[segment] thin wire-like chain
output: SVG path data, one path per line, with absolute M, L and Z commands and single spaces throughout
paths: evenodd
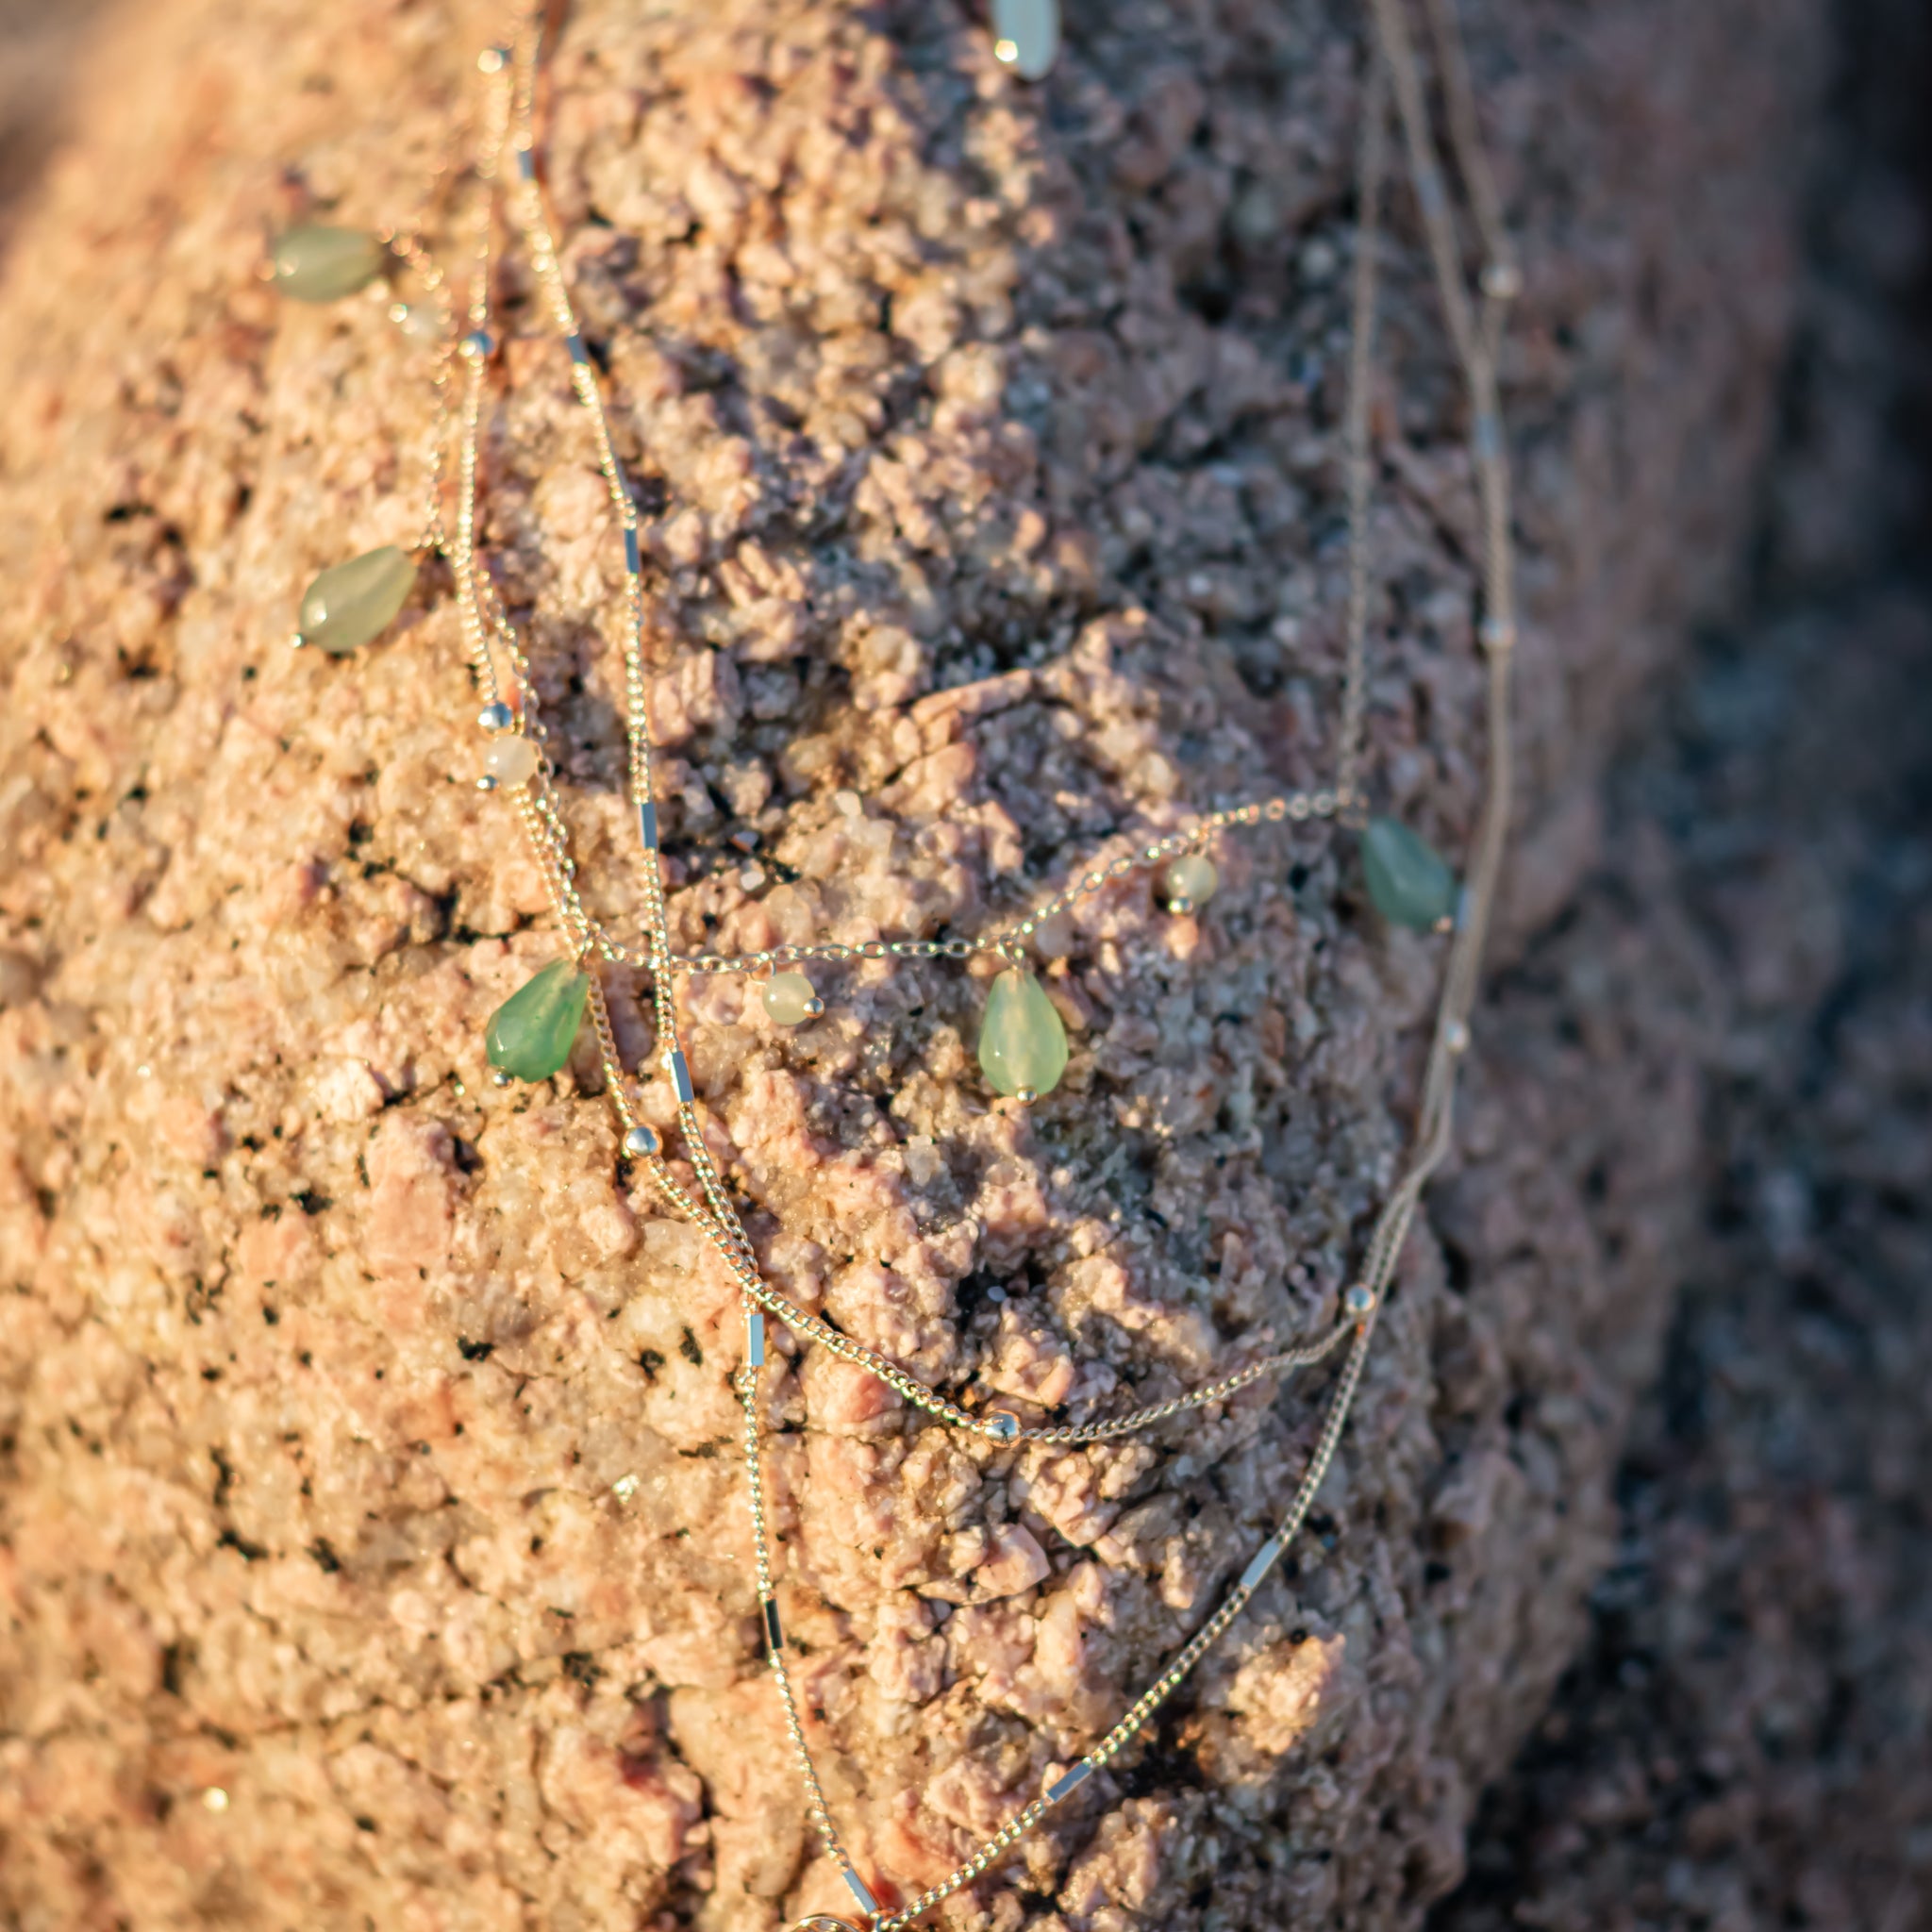
M 1135 1434 L 1177 1415 L 1218 1405 L 1257 1382 L 1287 1371 L 1316 1365 L 1329 1356 L 1351 1332 L 1353 1324 L 1343 1321 L 1310 1342 L 1264 1355 L 1246 1367 L 1164 1402 L 1139 1408 L 1096 1424 L 1050 1426 L 1022 1426 L 1010 1440 L 1064 1446 L 1109 1441 Z
M 1244 1610 L 1273 1565 L 1300 1528 L 1332 1464 L 1366 1360 L 1374 1324 L 1374 1314 L 1355 1325 L 1355 1339 L 1329 1403 L 1313 1455 L 1282 1522 L 1214 1612 L 1148 1688 L 1092 1749 L 996 1832 L 956 1870 L 892 1913 L 876 1915 L 872 1932 L 900 1932 L 954 1892 L 975 1880 L 1092 1774 L 1120 1755 Z
M 1303 824 L 1336 819 L 1356 799 L 1353 791 L 1341 786 L 1273 796 L 1208 814 L 1179 830 L 1079 874 L 1063 891 L 1034 908 L 1023 919 L 971 939 L 791 945 L 741 956 L 719 955 L 672 956 L 672 969 L 697 974 L 752 973 L 796 963 L 913 958 L 965 959 L 978 954 L 993 954 L 1018 962 L 1027 942 L 1049 921 L 1069 910 L 1079 902 L 1126 879 L 1208 846 L 1222 832 L 1280 823 Z
M 449 281 L 426 240 L 438 212 L 448 205 L 457 171 L 457 156 L 472 134 L 466 124 L 461 124 L 432 164 L 416 219 L 404 228 L 378 228 L 376 237 L 415 274 L 435 310 L 437 351 L 432 379 L 433 402 L 430 422 L 424 439 L 424 515 L 420 532 L 411 548 L 421 552 L 446 551 L 450 543 L 443 519 L 443 500 L 454 412 L 451 395 L 458 340 Z M 391 318 L 411 334 L 422 334 L 417 304 L 398 302 L 391 306 Z M 470 144 L 482 145 L 480 136 Z
M 655 840 L 646 840 L 642 952 L 627 949 L 587 912 L 576 888 L 567 828 L 558 804 L 523 642 L 476 553 L 478 457 L 488 347 L 469 355 L 458 408 L 458 522 L 451 545 L 479 689 L 492 701 L 501 695 L 492 645 L 509 661 L 523 730 L 539 748 L 539 772 L 516 800 L 562 926 L 576 952 L 644 965 L 698 1199 L 658 1150 L 644 1163 L 667 1199 L 703 1231 L 725 1260 L 746 1298 L 942 1420 L 998 1441 L 1060 1444 L 1106 1441 L 1234 1394 L 1264 1375 L 1318 1361 L 1353 1336 L 1308 1466 L 1284 1518 L 1224 1603 L 1091 1752 L 941 1883 L 893 1913 L 873 1910 L 874 1932 L 897 1932 L 988 1869 L 1094 1771 L 1114 1759 L 1239 1615 L 1303 1522 L 1332 1462 L 1363 1372 L 1375 1317 L 1426 1182 L 1451 1146 L 1453 1092 L 1507 824 L 1510 783 L 1508 664 L 1515 638 L 1508 475 L 1497 407 L 1495 346 L 1514 280 L 1448 0 L 1429 0 L 1454 154 L 1487 254 L 1480 316 L 1462 280 L 1460 247 L 1434 154 L 1422 80 L 1398 0 L 1369 0 L 1375 30 L 1359 163 L 1362 188 L 1345 450 L 1352 527 L 1344 689 L 1334 786 L 1223 810 L 1085 874 L 1021 921 L 972 941 L 908 941 L 783 948 L 740 957 L 674 953 Z M 770 1288 L 705 1141 L 677 1030 L 672 981 L 677 972 L 751 972 L 804 959 L 1015 957 L 1043 923 L 1110 884 L 1208 843 L 1222 831 L 1266 822 L 1331 820 L 1357 810 L 1369 588 L 1366 520 L 1371 475 L 1369 398 L 1380 176 L 1388 84 L 1391 83 L 1450 336 L 1473 403 L 1472 453 L 1484 518 L 1484 642 L 1489 654 L 1489 763 L 1484 806 L 1437 1019 L 1411 1161 L 1379 1214 L 1363 1260 L 1368 1311 L 1305 1346 L 1278 1352 L 1177 1399 L 1091 1425 L 1011 1430 L 965 1410 Z M 631 794 L 641 815 L 653 807 L 638 519 L 616 455 L 595 372 L 582 341 L 536 177 L 533 126 L 541 22 L 524 26 L 483 124 L 477 174 L 493 185 L 507 139 L 518 172 L 510 202 L 557 327 L 570 347 L 574 387 L 592 424 L 599 461 L 625 543 L 627 619 L 625 641 Z M 861 1897 L 866 1896 L 837 1833 L 807 1744 L 779 1645 L 758 1444 L 756 1370 L 741 1376 L 760 1603 L 767 1607 L 768 1646 L 818 1835 Z M 636 1118 L 601 985 L 592 974 L 590 1008 L 613 1105 L 625 1130 Z M 485 211 L 468 309 L 472 339 L 488 331 L 493 222 Z
M 1399 0 L 1370 0 L 1379 59 L 1391 77 L 1442 307 L 1472 405 L 1471 454 L 1484 515 L 1482 641 L 1488 656 L 1488 753 L 1483 812 L 1437 1017 L 1413 1158 L 1373 1230 L 1361 1283 L 1373 1296 L 1331 1397 L 1314 1453 L 1286 1516 L 1220 1607 L 1149 1688 L 1080 1763 L 1023 1809 L 959 1868 L 893 1914 L 875 1916 L 873 1932 L 901 1932 L 950 1893 L 972 1882 L 1092 1773 L 1122 1752 L 1246 1607 L 1260 1581 L 1300 1528 L 1332 1463 L 1365 1368 L 1375 1319 L 1425 1184 L 1452 1146 L 1455 1074 L 1469 1041 L 1468 1024 L 1508 824 L 1512 781 L 1509 670 L 1516 640 L 1509 475 L 1498 411 L 1495 346 L 1501 340 L 1501 309 L 1517 291 L 1513 267 L 1501 251 L 1500 215 L 1476 136 L 1473 105 L 1455 106 L 1457 86 L 1468 90 L 1448 0 L 1431 0 L 1432 19 L 1444 69 L 1452 68 L 1450 136 L 1487 252 L 1480 322 L 1472 315 L 1453 219 L 1435 167 L 1422 79 Z M 1372 82 L 1368 101 L 1379 102 L 1379 89 Z
M 1345 626 L 1344 685 L 1338 736 L 1336 791 L 1346 807 L 1356 804 L 1366 705 L 1366 647 L 1371 592 L 1371 497 L 1373 479 L 1371 435 L 1377 296 L 1380 203 L 1386 163 L 1387 73 L 1380 57 L 1368 61 L 1357 158 L 1357 208 L 1352 295 L 1351 341 L 1344 437 L 1349 511 L 1349 579 Z
M 743 1413 L 742 1439 L 750 1509 L 755 1530 L 757 1588 L 769 1665 L 778 1690 L 790 1734 L 802 1770 L 809 1813 L 826 1856 L 844 1868 L 851 1862 L 844 1849 L 810 1755 L 784 1657 L 770 1556 L 758 1409 L 758 1373 L 748 1366 L 738 1374 L 738 1391 Z

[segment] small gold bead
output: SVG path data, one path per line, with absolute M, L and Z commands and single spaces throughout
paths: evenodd
M 493 743 L 485 758 L 486 773 L 501 784 L 512 786 L 526 784 L 537 775 L 541 766 L 541 756 L 535 743 L 527 738 L 518 735 L 504 735 Z

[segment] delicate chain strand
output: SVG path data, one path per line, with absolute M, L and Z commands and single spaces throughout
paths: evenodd
M 1092 1774 L 1118 1757 L 1241 1614 L 1303 1522 L 1331 1466 L 1366 1357 L 1374 1323 L 1373 1315 L 1355 1325 L 1355 1339 L 1326 1413 L 1315 1451 L 1285 1518 L 1215 1611 L 1150 1686 L 1094 1747 L 989 1840 L 965 1863 L 895 1912 L 875 1917 L 873 1932 L 900 1932 L 946 1897 L 975 1879 Z
M 1464 186 L 1485 258 L 1478 283 L 1485 299 L 1481 325 L 1484 346 L 1492 361 L 1500 352 L 1505 313 L 1521 290 L 1521 276 L 1504 220 L 1492 169 L 1481 137 L 1467 52 L 1449 0 L 1425 0 L 1425 10 L 1443 95 L 1451 147 Z
M 809 1751 L 783 1654 L 782 1629 L 777 1609 L 771 1564 L 759 1441 L 758 1369 L 749 1365 L 739 1374 L 738 1391 L 744 1413 L 743 1444 L 754 1540 L 758 1595 L 768 1661 L 780 1695 L 788 1728 L 806 1785 L 808 1810 L 825 1854 L 843 1868 L 850 1869 L 851 1861 L 843 1847 Z
M 643 948 L 636 951 L 574 901 L 573 920 L 602 959 L 674 974 L 751 974 L 791 963 L 920 958 L 962 960 L 986 954 L 1014 960 L 1040 927 L 1084 898 L 1185 854 L 1205 849 L 1224 831 L 1280 823 L 1307 824 L 1340 819 L 1356 798 L 1334 788 L 1276 795 L 1206 815 L 1180 830 L 1079 875 L 1062 891 L 1034 908 L 1021 920 L 971 938 L 790 944 L 744 955 L 659 953 L 654 940 L 654 920 L 647 905 Z M 486 576 L 478 576 L 477 594 L 488 614 L 485 621 L 503 642 L 514 640 Z
M 645 618 L 637 512 L 616 453 L 601 388 L 578 325 L 535 172 L 534 121 L 542 20 L 528 18 L 508 58 L 497 58 L 475 165 L 486 197 L 473 267 L 460 402 L 449 407 L 449 360 L 439 365 L 437 425 L 457 422 L 458 527 L 445 537 L 441 514 L 441 456 L 433 468 L 430 536 L 450 547 L 478 691 L 499 703 L 498 649 L 511 666 L 518 724 L 540 756 L 516 802 L 560 924 L 575 954 L 643 966 L 696 1196 L 656 1147 L 642 1160 L 658 1190 L 716 1248 L 742 1291 L 761 1360 L 764 1311 L 876 1377 L 922 1410 L 998 1442 L 1104 1442 L 1227 1398 L 1268 1375 L 1319 1362 L 1352 1337 L 1309 1462 L 1285 1516 L 1218 1608 L 1098 1744 L 941 1882 L 891 1915 L 874 1902 L 842 1846 L 809 1751 L 782 1654 L 761 1465 L 756 1365 L 739 1376 L 759 1599 L 767 1647 L 816 1831 L 879 1932 L 897 1932 L 990 1868 L 1095 1770 L 1113 1761 L 1237 1618 L 1302 1524 L 1333 1461 L 1362 1375 L 1376 1317 L 1427 1180 L 1453 1145 L 1453 1096 L 1510 811 L 1509 663 L 1514 638 L 1509 482 L 1498 411 L 1495 358 L 1502 309 L 1516 285 L 1449 0 L 1426 0 L 1446 103 L 1450 145 L 1488 257 L 1479 320 L 1464 283 L 1453 216 L 1435 155 L 1420 73 L 1398 0 L 1368 0 L 1375 28 L 1364 93 L 1345 455 L 1351 528 L 1345 674 L 1334 786 L 1224 809 L 1086 873 L 1023 919 L 976 938 L 788 946 L 741 957 L 674 952 L 657 833 L 642 639 Z M 1010 1415 L 972 1413 L 771 1288 L 706 1141 L 678 1031 L 674 991 L 677 973 L 756 972 L 798 961 L 998 956 L 1014 960 L 1044 922 L 1124 878 L 1208 844 L 1224 831 L 1268 823 L 1334 820 L 1357 814 L 1366 676 L 1373 341 L 1387 104 L 1392 90 L 1448 330 L 1471 397 L 1472 454 L 1483 518 L 1483 641 L 1489 656 L 1487 785 L 1458 927 L 1451 944 L 1410 1160 L 1375 1221 L 1357 1286 L 1365 1308 L 1308 1343 L 1274 1353 L 1180 1397 L 1095 1424 L 1027 1428 Z M 506 144 L 516 167 L 508 200 L 572 369 L 625 547 L 626 619 L 624 646 L 630 787 L 644 848 L 642 952 L 625 946 L 584 908 L 551 771 L 525 649 L 476 551 L 481 427 L 487 379 L 496 187 Z M 636 1117 L 601 981 L 591 974 L 590 1011 L 612 1106 L 626 1132 Z
M 1474 438 L 1474 459 L 1485 509 L 1485 641 L 1489 648 L 1489 780 L 1465 908 L 1445 980 L 1419 1126 L 1417 1154 L 1378 1218 L 1366 1257 L 1364 1282 L 1373 1298 L 1330 1400 L 1314 1454 L 1287 1513 L 1222 1605 L 1097 1745 L 945 1878 L 891 1914 L 874 1914 L 874 1932 L 900 1932 L 954 1891 L 975 1880 L 1093 1773 L 1117 1757 L 1238 1618 L 1274 1562 L 1299 1531 L 1333 1461 L 1365 1367 L 1377 1310 L 1428 1178 L 1452 1146 L 1454 1074 L 1467 1041 L 1467 1021 L 1507 823 L 1510 787 L 1508 686 L 1511 564 L 1507 482 L 1499 436 Z M 1494 374 L 1486 344 L 1471 331 L 1458 333 L 1453 321 L 1461 289 L 1446 208 L 1441 200 L 1420 193 L 1442 297 L 1455 334 L 1474 351 L 1462 361 L 1479 423 L 1494 420 Z M 1426 136 L 1426 124 L 1411 110 L 1421 104 L 1413 58 L 1400 17 L 1385 0 L 1376 0 L 1376 75 L 1385 57 L 1395 67 L 1411 152 Z M 1380 86 L 1371 82 L 1371 112 L 1381 111 Z M 755 1529 L 762 1551 L 765 1529 L 760 1516 Z M 1364 178 L 1373 145 L 1365 135 Z M 1364 314 L 1358 285 L 1357 319 Z
M 1353 286 L 1351 346 L 1346 408 L 1345 449 L 1349 509 L 1349 574 L 1344 688 L 1338 739 L 1336 793 L 1345 808 L 1356 806 L 1366 702 L 1366 645 L 1371 591 L 1371 422 L 1378 267 L 1379 214 L 1386 158 L 1387 75 L 1379 45 L 1371 47 L 1364 94 L 1357 167 L 1357 202 Z
M 1428 149 L 1428 126 L 1413 53 L 1396 0 L 1372 0 L 1378 48 L 1392 73 L 1441 300 L 1474 405 L 1473 457 L 1484 510 L 1484 641 L 1489 653 L 1489 756 L 1484 807 L 1464 908 L 1445 977 L 1419 1125 L 1417 1155 L 1380 1215 L 1371 1240 L 1363 1283 L 1374 1296 L 1329 1405 L 1317 1448 L 1288 1513 L 1221 1607 L 1093 1750 L 953 1874 L 893 1915 L 874 1918 L 874 1932 L 899 1932 L 953 1891 L 972 1881 L 1091 1773 L 1119 1754 L 1243 1609 L 1264 1574 L 1300 1528 L 1336 1454 L 1364 1369 L 1377 1311 L 1426 1181 L 1452 1146 L 1455 1072 L 1467 1042 L 1467 1025 L 1507 824 L 1511 788 L 1508 669 L 1515 637 L 1508 476 L 1498 419 L 1494 366 L 1487 333 L 1473 328 L 1448 210 Z M 1473 115 L 1457 144 L 1473 147 Z M 1491 308 L 1506 297 L 1491 287 Z M 1446 22 L 1446 0 L 1434 0 Z

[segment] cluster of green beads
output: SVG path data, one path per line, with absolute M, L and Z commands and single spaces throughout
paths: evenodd
M 1014 966 L 997 975 L 990 991 L 976 1049 L 981 1069 L 997 1094 L 1031 1100 L 1056 1090 L 1070 1057 L 1064 1023 L 1037 976 Z M 406 603 L 418 573 L 415 559 L 395 546 L 385 546 L 326 569 L 312 581 L 301 601 L 298 641 L 337 656 L 353 652 L 387 629 Z M 573 963 L 559 960 L 541 970 L 492 1015 L 485 1034 L 489 1062 L 504 1075 L 527 1080 L 551 1078 L 567 1064 L 586 1010 L 590 977 Z M 1454 920 L 1458 888 L 1453 870 L 1418 835 L 1395 819 L 1371 819 L 1360 838 L 1364 877 L 1371 901 L 1390 923 L 1419 930 L 1441 929 Z M 276 240 L 272 258 L 272 282 L 291 299 L 320 303 L 351 296 L 381 275 L 391 258 L 379 238 L 362 231 L 312 223 L 291 229 Z M 994 26 L 1002 58 L 1029 79 L 1046 72 L 1058 49 L 1058 23 L 1056 0 L 993 0 Z M 1160 883 L 1169 908 L 1181 915 L 1196 910 L 1219 887 L 1218 870 L 1205 853 L 1188 853 L 1168 867 Z M 766 982 L 762 1002 L 775 1023 L 793 1026 L 824 1009 L 805 974 L 785 971 Z M 491 777 L 525 783 L 537 760 L 530 755 L 511 769 L 507 752 Z M 519 739 L 510 752 L 535 754 Z
M 373 640 L 391 624 L 407 600 L 418 573 L 415 559 L 395 546 L 383 546 L 325 569 L 309 585 L 300 603 L 297 641 L 337 656 L 348 655 Z M 278 291 L 293 300 L 318 304 L 341 300 L 358 292 L 382 275 L 392 259 L 380 239 L 365 231 L 322 224 L 305 224 L 279 235 L 271 250 L 270 281 Z

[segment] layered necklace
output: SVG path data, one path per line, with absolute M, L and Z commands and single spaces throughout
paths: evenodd
M 741 1293 L 747 1332 L 737 1385 L 763 1645 L 814 1831 L 871 1932 L 897 1932 L 974 1880 L 1129 1745 L 1240 1616 L 1302 1527 L 1338 1450 L 1392 1276 L 1425 1184 L 1451 1149 L 1454 1102 L 1510 808 L 1510 661 L 1516 638 L 1508 468 L 1499 410 L 1497 369 L 1504 312 L 1520 287 L 1478 134 L 1472 87 L 1448 0 L 1424 0 L 1442 122 L 1440 137 L 1403 0 L 1367 0 L 1371 29 L 1357 166 L 1357 211 L 1344 438 L 1350 534 L 1344 667 L 1330 782 L 1218 809 L 1079 873 L 1041 904 L 975 934 L 781 945 L 742 955 L 678 953 L 673 943 L 648 702 L 645 576 L 640 511 L 616 453 L 598 365 L 581 330 L 540 180 L 536 100 L 546 29 L 537 14 L 478 58 L 483 94 L 467 176 L 476 206 L 468 247 L 444 265 L 419 226 L 372 233 L 309 224 L 278 239 L 268 275 L 291 299 L 335 301 L 381 281 L 417 285 L 391 312 L 406 332 L 438 338 L 425 523 L 414 545 L 380 548 L 323 572 L 301 600 L 298 643 L 343 656 L 369 642 L 398 616 L 429 553 L 447 558 L 480 703 L 481 788 L 506 795 L 545 881 L 560 950 L 489 1019 L 485 1051 L 500 1083 L 546 1080 L 562 1072 L 588 1021 L 624 1158 L 712 1245 Z M 1173 913 L 1191 914 L 1219 889 L 1215 852 L 1232 836 L 1284 823 L 1356 833 L 1369 897 L 1389 922 L 1442 935 L 1441 985 L 1409 1151 L 1329 1327 L 1161 1403 L 1079 1423 L 945 1393 L 772 1285 L 708 1139 L 681 1029 L 679 985 L 700 975 L 749 974 L 777 1024 L 804 1025 L 825 1009 L 807 968 L 846 961 L 985 960 L 994 970 L 978 1040 L 978 1064 L 991 1092 L 1023 1108 L 1054 1091 L 1069 1060 L 1065 1024 L 1029 961 L 1064 951 L 1070 916 L 1085 901 L 1143 876 Z M 1104 1734 L 1072 1765 L 1049 1764 L 1035 1793 L 954 1870 L 916 1896 L 858 1867 L 831 1812 L 785 1659 L 763 1464 L 768 1318 L 874 1377 L 937 1423 L 1000 1448 L 1114 1442 L 1191 1410 L 1213 1408 L 1254 1384 L 1341 1356 L 1311 1456 L 1276 1523 L 1211 1614 Z M 1487 660 L 1487 755 L 1482 811 L 1460 877 L 1407 825 L 1369 813 L 1362 756 L 1370 598 L 1371 387 L 1391 100 L 1463 389 L 1481 533 L 1479 641 Z M 499 368 L 495 299 L 502 250 L 520 247 L 589 424 L 623 560 L 625 613 L 620 642 L 641 909 L 638 931 L 618 933 L 586 908 L 525 640 L 478 546 L 483 430 Z M 999 0 L 996 58 L 1025 75 L 1045 71 L 1058 42 L 1053 0 Z M 603 977 L 612 965 L 641 974 L 657 1035 L 652 1063 L 625 1066 Z M 646 1122 L 640 1098 L 645 1079 L 665 1081 L 673 1146 Z M 858 1932 L 846 1919 L 814 1914 L 797 1932 Z M 1453 199 L 1438 151 L 1452 163 L 1460 195 Z

